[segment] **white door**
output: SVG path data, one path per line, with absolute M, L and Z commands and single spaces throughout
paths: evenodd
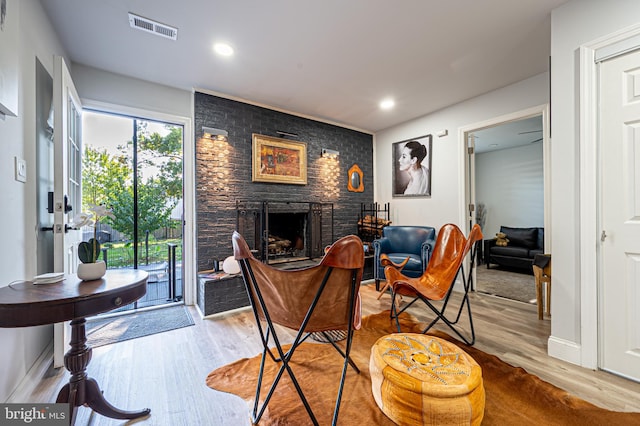
M 599 284 L 601 299 L 601 311 L 600 368 L 640 381 L 640 135 L 640 50 L 602 62 L 600 66 L 600 125 L 599 146 L 601 161 L 600 183 L 601 229 L 601 242 L 600 253 L 601 271 Z
M 478 207 L 476 197 L 476 181 L 475 176 L 476 172 L 475 161 L 475 136 L 473 132 L 467 134 L 467 184 L 468 199 L 467 208 L 467 228 L 464 232 L 468 235 L 474 224 L 478 223 L 477 218 L 477 209 Z M 472 286 L 471 290 L 476 291 L 477 289 L 476 268 L 474 268 L 472 272 Z M 465 259 L 465 270 L 469 268 L 471 259 Z M 476 255 L 475 264 L 477 266 L 480 259 L 479 260 Z M 475 248 L 477 249 L 482 243 Z
M 69 223 L 75 214 L 79 213 L 81 206 L 81 128 L 82 108 L 79 97 L 71 79 L 70 73 L 62 57 L 56 56 L 54 60 L 54 82 L 53 86 L 54 112 L 54 268 L 56 272 L 64 272 L 71 275 L 76 272 L 78 260 L 77 253 L 77 246 L 81 239 L 81 231 L 69 229 Z M 63 359 L 67 341 L 68 328 L 63 324 L 55 324 L 54 329 L 54 366 L 58 367 L 63 365 Z
M 468 170 L 467 183 L 469 203 L 468 204 L 468 218 L 467 216 L 468 227 L 467 231 L 470 231 L 474 224 L 477 223 L 476 216 L 477 213 L 475 180 L 475 137 L 474 133 L 467 133 L 467 158 Z

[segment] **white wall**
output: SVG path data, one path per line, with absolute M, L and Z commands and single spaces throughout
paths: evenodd
M 375 175 L 375 200 L 380 203 L 391 202 L 391 219 L 395 225 L 426 225 L 438 228 L 447 223 L 459 224 L 465 201 L 463 188 L 465 144 L 460 138 L 459 128 L 548 103 L 548 73 L 543 73 L 531 78 L 463 102 L 437 112 L 376 133 L 374 151 Z M 433 134 L 432 181 L 432 196 L 428 198 L 392 198 L 392 159 L 391 144 L 429 133 Z M 441 137 L 434 136 L 437 132 L 444 129 L 448 130 L 448 136 Z
M 479 154 L 475 155 L 476 175 L 476 204 L 484 203 L 486 207 L 486 219 L 483 231 L 485 238 L 492 238 L 499 231 L 500 226 L 521 227 L 544 227 L 544 196 L 543 157 L 542 142 L 534 144 Z
M 97 69 L 74 63 L 71 66 L 71 72 L 77 91 L 83 100 L 98 101 L 102 103 L 121 106 L 183 117 L 192 117 L 192 96 L 191 92 L 178 89 Z
M 36 79 L 36 56 L 51 75 L 53 74 L 53 54 L 64 55 L 64 51 L 37 0 L 8 0 L 8 19 L 18 18 L 13 13 L 18 12 L 19 22 L 17 43 L 19 43 L 19 100 L 18 117 L 7 117 L 0 121 L 0 143 L 2 151 L 0 158 L 0 183 L 3 206 L 0 210 L 0 221 L 3 225 L 3 244 L 0 257 L 0 286 L 5 286 L 15 280 L 31 279 L 37 272 L 35 231 L 36 225 L 36 154 L 35 150 L 36 130 L 36 108 L 35 101 Z M 52 326 L 18 329 L 0 329 L 0 341 L 2 345 L 0 352 L 0 401 L 5 401 L 18 385 L 34 362 L 52 339 Z M 21 183 L 14 180 L 14 156 L 25 158 L 27 165 L 27 183 Z
M 580 303 L 581 287 L 579 256 L 581 250 L 594 250 L 592 242 L 580 240 L 579 220 L 580 216 L 580 173 L 579 104 L 579 59 L 578 51 L 581 45 L 589 43 L 599 38 L 638 23 L 640 14 L 640 3 L 636 0 L 572 0 L 552 12 L 551 74 L 551 97 L 553 101 L 551 111 L 552 138 L 551 149 L 553 182 L 551 192 L 553 238 L 552 242 L 553 268 L 552 338 L 549 343 L 549 353 L 568 359 L 572 356 L 574 362 L 581 362 L 581 307 Z M 556 322 L 556 316 L 563 319 Z

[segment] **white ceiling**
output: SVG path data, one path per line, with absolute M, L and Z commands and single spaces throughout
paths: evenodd
M 374 132 L 432 112 L 473 97 L 547 71 L 550 52 L 550 11 L 568 0 L 318 0 L 40 0 L 72 61 L 105 70 L 188 90 L 203 89 L 370 132 Z M 177 42 L 129 28 L 128 11 L 178 28 Z M 233 45 L 236 54 L 228 59 L 214 55 L 211 46 L 218 40 Z M 396 107 L 390 111 L 381 111 L 377 105 L 385 96 L 395 99 Z
M 479 154 L 487 152 L 512 148 L 528 145 L 534 143 L 541 143 L 543 136 L 542 128 L 543 130 L 542 115 L 537 116 L 504 123 L 477 131 L 473 132 L 475 139 L 475 153 Z

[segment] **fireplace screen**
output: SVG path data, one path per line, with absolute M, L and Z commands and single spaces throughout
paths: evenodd
M 254 251 L 256 257 L 268 263 L 285 262 L 323 257 L 324 245 L 330 244 L 334 240 L 333 231 L 333 205 L 324 203 L 300 202 L 249 201 L 237 201 L 237 228 Z

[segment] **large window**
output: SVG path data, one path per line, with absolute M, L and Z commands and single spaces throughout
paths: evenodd
M 182 300 L 182 287 L 183 171 L 183 128 L 179 125 L 137 118 L 90 111 L 84 111 L 83 118 L 82 206 L 84 212 L 92 205 L 104 205 L 113 211 L 114 218 L 106 218 L 99 223 L 97 231 L 103 257 L 110 269 L 128 267 L 143 269 L 149 272 L 147 295 L 137 303 L 144 306 Z

